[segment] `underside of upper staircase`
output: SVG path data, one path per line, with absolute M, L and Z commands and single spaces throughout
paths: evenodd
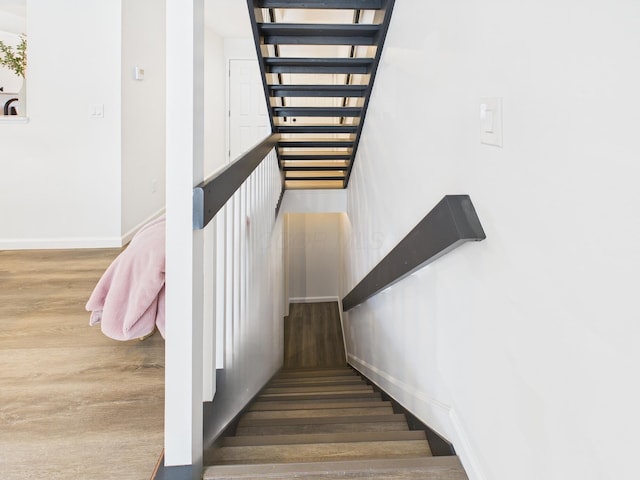
M 276 150 L 286 189 L 304 188 L 327 189 L 346 188 L 350 177 L 380 56 L 388 27 L 394 0 L 248 0 L 249 9 L 273 134 L 280 134 Z

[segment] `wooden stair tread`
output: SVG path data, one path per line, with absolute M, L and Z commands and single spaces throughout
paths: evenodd
M 380 405 L 391 405 L 390 402 L 380 402 L 378 397 L 366 400 L 356 399 L 349 399 L 338 401 L 332 400 L 326 401 L 301 400 L 303 401 L 284 401 L 280 402 L 276 401 L 263 402 L 259 401 L 253 403 L 248 407 L 247 411 L 262 411 L 285 410 L 296 410 L 317 408 L 330 409 L 357 407 L 366 407 Z
M 369 385 L 365 384 L 357 385 L 348 385 L 331 385 L 326 387 L 313 385 L 309 386 L 271 387 L 269 386 L 263 390 L 262 394 L 266 395 L 273 394 L 277 394 L 284 395 L 289 394 L 312 393 L 337 393 L 341 392 L 350 393 L 355 393 L 370 392 L 374 389 Z
M 327 463 L 303 463 L 218 466 L 205 467 L 203 480 L 250 479 L 281 480 L 296 478 L 303 478 L 307 480 L 344 479 L 356 480 L 363 479 L 408 480 L 469 480 L 457 456 L 431 457 L 404 459 L 371 459 L 364 461 L 338 461 Z
M 405 431 L 385 431 L 363 432 L 350 432 L 307 434 L 275 435 L 265 435 L 230 437 L 225 438 L 222 443 L 223 446 L 273 445 L 287 445 L 302 444 L 325 443 L 346 443 L 376 441 L 419 440 L 425 440 L 426 436 L 424 431 L 416 430 L 415 431 L 407 430 Z
M 249 411 L 244 414 L 241 422 L 259 419 L 309 418 L 328 417 L 365 415 L 380 415 L 393 414 L 393 409 L 391 405 L 384 405 L 379 403 L 375 403 L 365 407 L 322 408 L 308 409 L 265 410 L 259 411 Z
M 276 397 L 268 396 L 264 397 L 258 397 L 254 402 L 264 404 L 268 403 L 291 402 L 333 402 L 338 401 L 342 402 L 363 401 L 381 401 L 381 394 L 378 392 L 367 392 L 369 393 L 348 394 L 350 393 L 332 394 L 325 395 L 319 394 L 308 394 L 295 396 L 295 398 L 278 396 Z
M 236 432 L 236 436 L 240 437 L 245 436 L 262 436 L 285 435 L 314 434 L 331 434 L 361 432 L 386 432 L 409 431 L 406 421 L 389 422 L 334 423 L 318 424 L 303 423 L 299 424 L 256 425 L 238 426 Z
M 344 391 L 342 392 L 317 392 L 293 394 L 274 393 L 270 394 L 262 394 L 257 397 L 256 401 L 283 401 L 306 400 L 333 400 L 349 398 L 351 399 L 374 398 L 380 397 L 380 394 L 376 392 L 370 391 L 354 392 Z
M 256 426 L 285 425 L 311 425 L 315 424 L 366 423 L 378 422 L 377 423 L 406 421 L 404 414 L 384 414 L 382 415 L 367 415 L 345 416 L 329 416 L 306 418 L 286 418 L 258 419 L 246 420 L 242 417 L 238 423 L 238 427 Z
M 405 419 L 391 422 L 376 422 L 350 423 L 305 424 L 269 425 L 258 425 L 242 427 L 238 427 L 236 431 L 236 436 L 257 435 L 279 435 L 302 434 L 336 433 L 353 432 L 371 432 L 394 431 L 408 431 L 409 429 Z
M 329 376 L 327 377 L 295 378 L 277 378 L 269 382 L 269 386 L 308 386 L 321 385 L 328 386 L 342 384 L 366 384 L 366 382 L 361 378 L 357 376 Z
M 406 458 L 431 455 L 427 440 L 398 440 L 396 441 L 382 441 L 339 443 L 325 443 L 290 445 L 267 445 L 212 448 L 205 453 L 205 462 L 209 464 L 250 463 L 286 463 L 308 461 L 324 462 L 328 461 L 385 458 Z
M 298 368 L 284 369 L 280 371 L 276 378 L 289 377 L 300 377 L 323 376 L 329 376 L 348 375 L 362 378 L 351 367 L 343 367 L 319 368 Z

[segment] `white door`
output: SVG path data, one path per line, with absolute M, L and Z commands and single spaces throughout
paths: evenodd
M 234 160 L 268 135 L 271 130 L 260 72 L 257 60 L 230 60 L 229 71 L 230 82 L 229 89 L 229 162 Z

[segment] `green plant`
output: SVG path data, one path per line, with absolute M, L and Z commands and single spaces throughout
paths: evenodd
M 8 45 L 1 41 L 0 42 L 0 65 L 7 67 L 17 75 L 22 76 L 24 79 L 26 72 L 27 60 L 26 49 L 27 47 L 26 36 L 21 35 L 19 44 L 15 47 Z

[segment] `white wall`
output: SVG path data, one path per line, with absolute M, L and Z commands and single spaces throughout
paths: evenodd
M 287 248 L 288 288 L 289 302 L 312 301 L 332 301 L 339 298 L 340 292 L 341 264 L 341 215 L 336 213 L 294 213 L 286 215 L 286 226 Z
M 165 91 L 164 2 L 128 0 L 117 2 L 60 0 L 56 2 L 30 0 L 27 11 L 28 53 L 29 62 L 27 80 L 28 122 L 12 119 L 0 119 L 0 142 L 2 149 L 0 160 L 0 249 L 27 248 L 74 248 L 119 246 L 130 238 L 137 228 L 163 209 L 165 194 L 164 167 Z M 132 79 L 135 64 L 145 68 L 146 78 L 142 82 Z M 93 105 L 103 105 L 104 118 L 89 118 Z
M 347 209 L 347 191 L 343 189 L 325 190 L 317 189 L 301 190 L 286 190 L 282 201 L 281 210 L 284 213 L 346 213 Z
M 123 0 L 122 5 L 122 199 L 122 231 L 127 240 L 152 216 L 164 209 L 165 197 L 165 3 L 154 0 Z M 144 80 L 135 80 L 135 66 L 144 69 Z
M 120 245 L 120 90 L 121 12 L 120 2 L 59 0 L 55 2 L 30 0 L 28 7 L 28 123 L 0 123 L 0 248 L 41 248 Z M 104 104 L 104 119 L 89 119 L 90 105 Z
M 205 28 L 205 176 L 207 176 L 225 164 L 226 156 L 226 103 L 226 64 L 224 50 L 224 39 L 209 28 Z
M 347 290 L 354 286 L 446 193 L 470 193 L 487 235 L 485 242 L 468 244 L 385 291 L 348 313 L 346 332 L 350 361 L 417 415 L 453 441 L 472 479 L 507 480 L 637 478 L 635 431 L 640 392 L 634 380 L 640 360 L 636 273 L 640 266 L 638 207 L 640 203 L 637 127 L 640 123 L 640 70 L 635 59 L 640 38 L 640 3 L 620 0 L 519 3 L 491 0 L 484 2 L 397 2 L 349 188 Z M 504 149 L 479 144 L 479 103 L 485 95 L 504 98 Z

